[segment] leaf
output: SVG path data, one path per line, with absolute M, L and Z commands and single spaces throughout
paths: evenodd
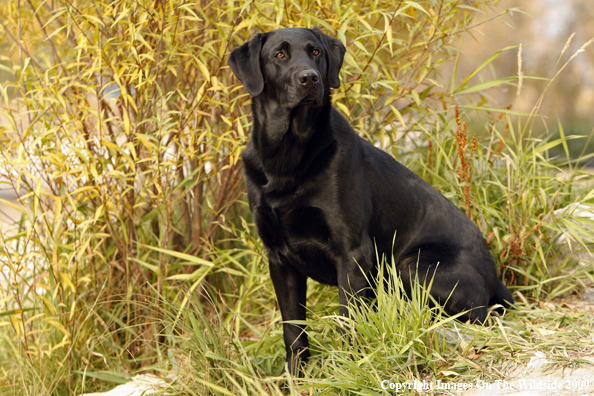
M 73 283 L 72 282 L 70 274 L 59 271 L 59 274 L 65 284 L 70 287 L 71 291 L 74 293 L 76 289 Z
M 565 134 L 563 127 L 559 118 L 558 117 L 558 122 L 559 132 L 561 137 L 560 141 L 561 140 L 565 154 L 566 154 L 566 158 L 571 158 L 568 147 L 567 142 L 568 139 L 566 139 Z
M 120 14 L 117 18 L 113 23 L 111 26 L 111 28 L 113 28 L 124 18 L 125 18 L 130 10 L 127 8 L 125 8 Z
M 460 85 L 454 92 L 457 92 L 461 90 L 468 84 L 471 79 L 494 60 L 504 51 L 512 49 L 518 48 L 518 46 L 510 46 L 498 51 L 490 57 L 482 64 L 470 74 L 462 81 Z
M 208 69 L 204 63 L 199 60 L 196 60 L 197 65 L 204 77 L 206 81 L 210 81 L 210 73 Z
M 385 19 L 386 29 L 386 35 L 389 48 L 390 54 L 393 55 L 393 38 L 392 27 L 389 22 L 390 22 L 387 15 L 384 15 Z
M 391 105 L 390 108 L 392 111 L 396 116 L 400 122 L 402 126 L 402 127 L 406 129 L 406 125 L 404 120 L 401 114 L 397 108 L 395 106 Z
M 416 9 L 417 9 L 426 14 L 429 15 L 429 13 L 421 6 L 417 3 L 413 1 L 408 0 L 404 2 L 406 4 Z
M 509 77 L 507 78 L 503 78 L 489 81 L 474 85 L 464 89 L 460 89 L 456 90 L 453 94 L 455 95 L 459 95 L 471 93 L 491 88 L 496 87 L 503 84 L 507 84 L 518 79 L 518 77 Z
M 184 260 L 188 263 L 196 265 L 203 265 L 211 267 L 215 265 L 211 262 L 203 259 L 187 254 L 171 250 L 145 245 L 139 243 L 140 246 L 146 248 L 162 253 Z
M 24 213 L 26 212 L 23 206 L 21 205 L 19 205 L 10 200 L 5 200 L 7 199 L 0 198 L 0 204 L 4 205 L 9 206 L 14 209 L 22 213 Z
M 420 106 L 421 102 L 421 100 L 418 93 L 414 90 L 411 90 L 411 95 L 413 98 L 417 106 Z
M 99 371 L 95 372 L 89 371 L 74 371 L 75 373 L 91 378 L 97 379 L 101 381 L 118 384 L 124 384 L 130 381 L 132 377 L 131 375 L 123 372 L 105 371 Z
M 530 114 L 528 113 L 505 109 L 499 109 L 486 107 L 482 107 L 469 105 L 461 105 L 458 107 L 466 109 L 480 111 L 491 112 L 500 113 L 513 115 L 524 116 L 530 116 Z
M 148 269 L 155 273 L 158 277 L 162 277 L 163 275 L 158 265 L 156 265 L 150 264 L 137 258 L 130 257 L 132 258 L 129 259 Z
M 565 137 L 554 140 L 545 144 L 541 144 L 537 146 L 534 150 L 535 153 L 542 153 L 547 152 L 551 149 L 560 145 L 560 144 L 563 145 L 563 143 L 569 140 L 579 139 L 583 139 L 587 137 L 584 136 L 568 136 L 570 137 Z
M 56 308 L 51 299 L 46 296 L 40 296 L 42 295 L 38 296 L 42 301 L 46 308 L 49 312 L 51 315 L 55 315 L 57 312 Z
M 197 280 L 201 281 L 203 279 L 210 273 L 211 269 L 210 267 L 205 267 L 203 266 L 194 271 L 192 274 L 178 274 L 170 276 L 166 279 L 171 280 Z
M 20 313 L 31 311 L 36 309 L 34 308 L 25 308 L 21 309 L 15 309 L 7 311 L 0 312 L 0 317 L 13 315 L 18 314 L 22 314 Z
M 51 319 L 46 319 L 45 322 L 49 324 L 55 328 L 63 333 L 64 335 L 69 336 L 70 334 L 66 329 L 63 324 L 55 320 Z

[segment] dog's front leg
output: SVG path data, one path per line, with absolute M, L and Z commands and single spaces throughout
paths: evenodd
M 306 284 L 307 278 L 301 274 L 289 265 L 284 263 L 274 255 L 269 254 L 269 263 L 270 273 L 276 293 L 283 321 L 283 329 L 285 345 L 287 356 L 287 369 L 291 375 L 299 375 L 303 364 L 305 363 L 310 354 L 308 347 L 308 340 L 307 335 L 304 330 L 304 326 L 287 323 L 285 322 L 296 320 L 303 321 L 306 317 Z

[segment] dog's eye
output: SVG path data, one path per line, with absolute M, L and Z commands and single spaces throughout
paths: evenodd
M 312 53 L 315 57 L 316 56 L 320 55 L 320 50 L 316 49 L 314 49 Z
M 281 59 L 285 58 L 285 54 L 281 52 L 278 53 L 274 56 L 279 59 Z

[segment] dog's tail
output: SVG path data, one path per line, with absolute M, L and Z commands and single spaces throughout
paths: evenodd
M 506 308 L 515 302 L 511 293 L 503 283 L 499 279 L 489 302 L 489 305 L 499 304 Z

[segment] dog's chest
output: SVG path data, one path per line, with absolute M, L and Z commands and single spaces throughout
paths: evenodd
M 332 245 L 331 230 L 330 224 L 323 211 L 319 208 L 311 206 L 271 208 L 268 204 L 262 203 L 254 209 L 254 219 L 261 238 L 267 248 L 305 275 L 323 283 L 336 284 L 336 268 L 333 261 L 335 246 Z

